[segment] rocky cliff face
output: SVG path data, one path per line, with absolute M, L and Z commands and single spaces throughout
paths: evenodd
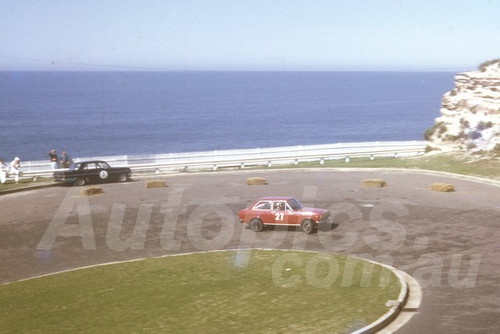
M 436 118 L 434 126 L 426 131 L 425 137 L 429 142 L 430 149 L 444 151 L 457 150 L 475 152 L 487 152 L 500 153 L 500 59 L 483 63 L 478 71 L 461 73 L 455 75 L 455 88 L 443 95 L 441 110 L 441 117 Z

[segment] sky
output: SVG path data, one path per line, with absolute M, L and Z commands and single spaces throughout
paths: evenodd
M 425 70 L 447 71 L 476 69 L 482 62 L 500 57 L 500 0 L 55 0 L 0 0 L 0 70 L 164 70 L 168 71 L 229 70 L 313 71 L 360 70 Z

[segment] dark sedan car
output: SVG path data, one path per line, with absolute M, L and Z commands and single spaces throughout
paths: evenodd
M 60 182 L 80 186 L 91 183 L 117 182 L 123 182 L 128 180 L 131 175 L 131 170 L 127 167 L 112 167 L 107 163 L 103 161 L 85 161 L 72 164 L 69 170 L 59 171 L 54 172 L 54 180 Z

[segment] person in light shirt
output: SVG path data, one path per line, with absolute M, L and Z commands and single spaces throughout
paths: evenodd
M 7 173 L 8 171 L 8 167 L 6 163 L 5 165 L 4 159 L 0 158 L 0 183 L 3 184 L 6 182 Z
M 19 180 L 20 170 L 21 165 L 20 164 L 20 159 L 19 157 L 15 157 L 15 159 L 11 162 L 10 169 L 10 173 L 13 174 L 14 174 L 14 179 L 17 184 Z

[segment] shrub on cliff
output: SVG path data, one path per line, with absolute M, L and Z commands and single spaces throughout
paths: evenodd
M 494 156 L 496 156 L 500 157 L 500 143 L 497 143 L 491 152 L 492 152 Z
M 437 126 L 436 128 L 436 124 L 426 130 L 424 134 L 424 139 L 427 141 L 429 141 L 434 133 L 435 133 Z
M 496 63 L 497 63 L 500 68 L 500 57 L 499 59 L 495 59 L 484 62 L 481 65 L 480 63 L 479 70 L 481 72 L 485 72 L 488 66 L 492 65 Z
M 466 139 L 469 137 L 465 134 L 464 130 L 457 135 L 453 135 L 447 134 L 444 139 L 445 141 L 454 142 L 455 142 Z
M 426 130 L 424 134 L 424 139 L 428 141 L 429 141 L 434 134 L 439 130 L 438 134 L 440 135 L 445 132 L 447 131 L 446 127 L 443 122 L 440 122 L 436 123 L 431 127 Z

